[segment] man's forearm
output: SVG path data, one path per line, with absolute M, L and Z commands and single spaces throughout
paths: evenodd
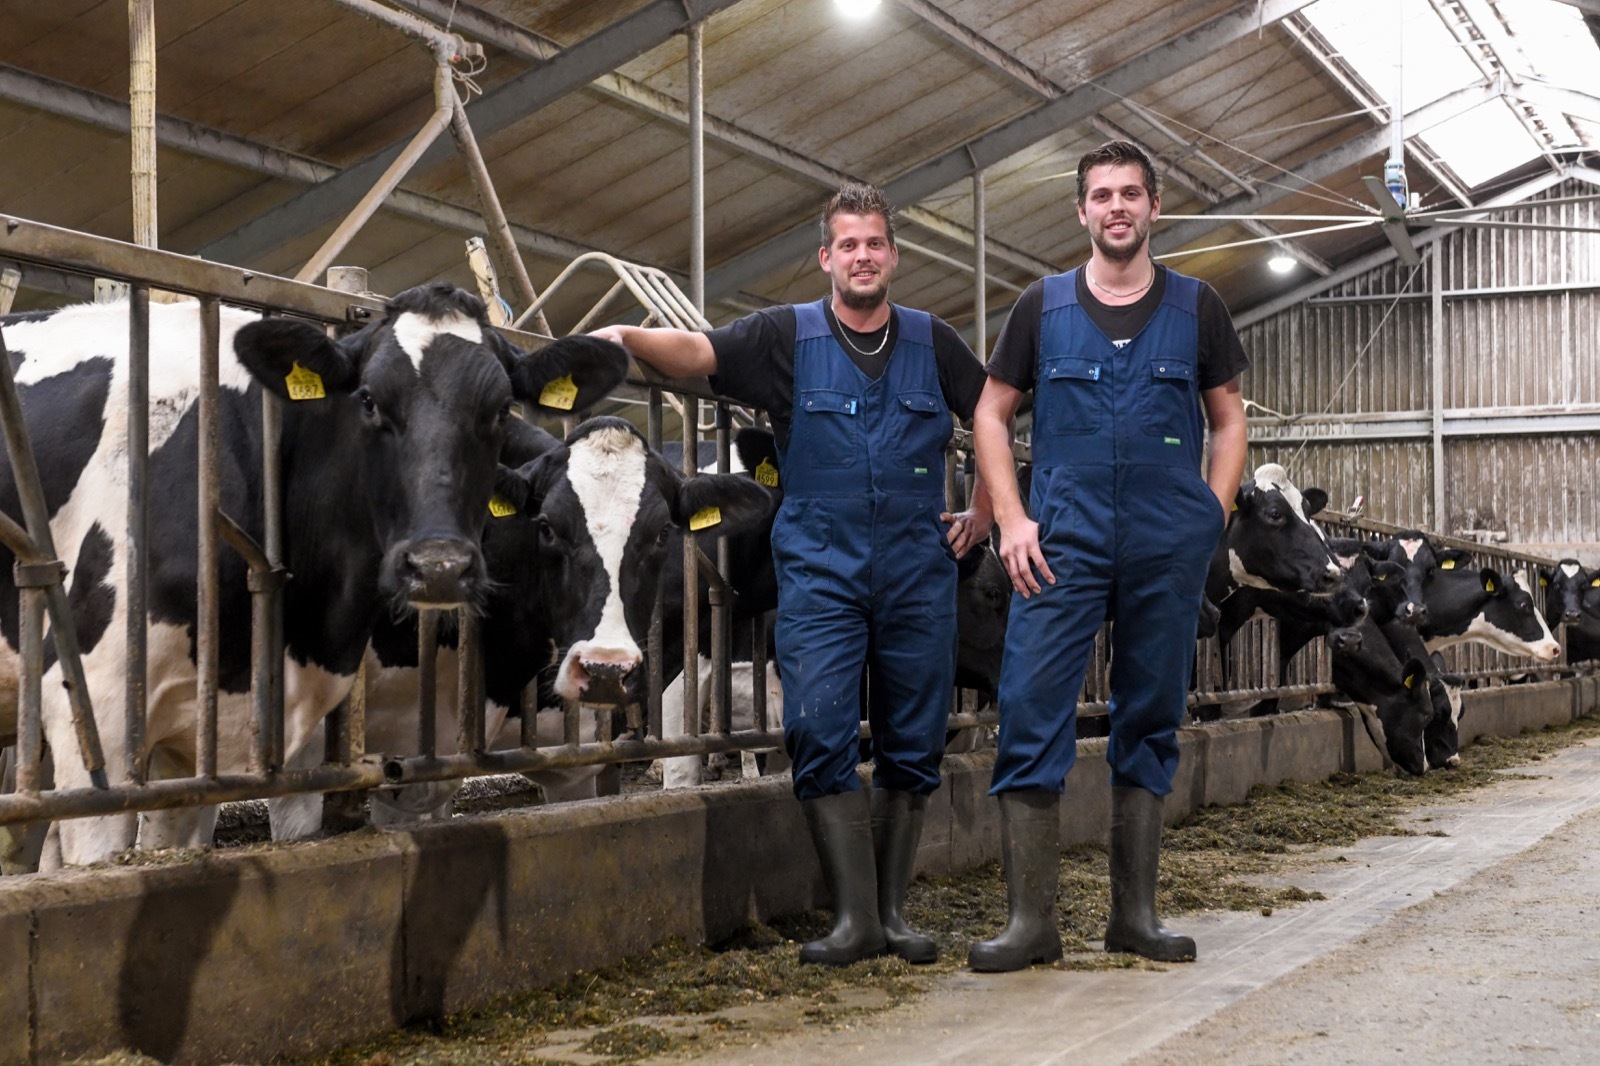
M 1211 433 L 1207 483 L 1221 503 L 1225 511 L 1230 510 L 1242 479 L 1248 451 L 1247 428 L 1243 420 L 1214 428 Z
M 637 360 L 670 377 L 681 378 L 709 375 L 717 371 L 716 355 L 705 333 L 667 328 L 649 328 L 630 326 L 610 326 L 595 332 L 619 343 Z
M 1011 446 L 1012 438 L 1010 422 L 980 409 L 973 419 L 973 435 L 977 461 L 976 479 L 972 506 L 980 507 L 980 496 L 989 507 L 994 519 L 1002 524 L 1025 513 L 1020 497 Z

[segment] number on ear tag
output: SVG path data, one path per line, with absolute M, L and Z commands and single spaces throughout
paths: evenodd
M 559 410 L 572 410 L 578 395 L 578 389 L 570 374 L 551 381 L 541 391 L 538 402 L 542 406 Z
M 1454 559 L 1446 559 L 1439 564 L 1441 570 L 1453 570 L 1457 564 Z
M 769 458 L 764 458 L 754 471 L 754 478 L 759 484 L 771 488 L 777 487 L 779 483 L 779 473 Z
M 317 373 L 301 366 L 297 362 L 292 365 L 291 371 L 285 378 L 287 392 L 290 399 L 296 401 L 312 400 L 325 398 L 326 394 L 322 379 Z
M 689 527 L 691 531 L 697 531 L 717 525 L 721 522 L 720 508 L 716 506 L 707 506 L 690 517 Z
M 496 518 L 503 518 L 516 514 L 517 510 L 514 504 L 497 494 L 491 496 L 489 503 L 489 513 Z

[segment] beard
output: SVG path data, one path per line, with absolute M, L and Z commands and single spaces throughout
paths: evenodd
M 887 298 L 888 284 L 880 276 L 878 282 L 871 290 L 862 291 L 846 288 L 838 291 L 839 301 L 846 307 L 856 311 L 872 310 L 883 304 Z
M 1132 242 L 1124 246 L 1112 245 L 1102 229 L 1091 233 L 1091 240 L 1095 248 L 1109 261 L 1124 264 L 1131 262 L 1144 251 L 1148 243 L 1149 225 L 1133 222 L 1131 232 Z

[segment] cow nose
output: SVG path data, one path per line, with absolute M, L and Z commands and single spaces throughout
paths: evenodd
M 1562 619 L 1563 623 L 1570 625 L 1578 623 L 1581 618 L 1581 612 L 1576 609 L 1568 609 L 1563 612 Z
M 1428 620 L 1428 612 L 1426 606 L 1409 600 L 1403 607 L 1401 613 L 1401 619 L 1417 626 L 1425 625 Z
M 594 656 L 580 656 L 578 661 L 582 674 L 587 676 L 581 690 L 585 701 L 596 703 L 616 703 L 625 702 L 627 698 L 627 684 L 641 661 L 631 656 L 609 654 L 604 650 L 598 650 Z
M 1353 631 L 1341 631 L 1335 633 L 1334 638 L 1335 650 L 1348 653 L 1359 651 L 1362 645 L 1362 638 L 1359 632 Z
M 474 546 L 467 542 L 451 539 L 439 538 L 415 542 L 402 552 L 402 569 L 411 602 L 435 605 L 456 605 L 468 600 L 467 578 L 473 567 L 476 552 Z

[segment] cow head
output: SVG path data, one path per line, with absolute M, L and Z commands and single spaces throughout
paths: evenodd
M 1428 623 L 1428 609 L 1424 596 L 1424 585 L 1437 560 L 1433 546 L 1426 536 L 1419 531 L 1401 531 L 1391 538 L 1366 541 L 1362 548 L 1371 558 L 1396 564 L 1402 568 L 1403 593 L 1396 602 L 1393 617 L 1405 624 L 1421 627 Z
M 1440 551 L 1438 566 L 1425 586 L 1432 619 L 1428 645 L 1433 651 L 1455 642 L 1477 640 L 1510 655 L 1529 656 L 1546 663 L 1555 659 L 1561 650 L 1543 617 L 1535 607 L 1527 578 L 1519 572 L 1509 582 L 1496 570 L 1485 567 L 1474 572 L 1464 565 L 1466 554 L 1453 550 Z
M 1424 735 L 1435 714 L 1426 665 L 1414 657 L 1406 662 L 1402 671 L 1399 685 L 1388 689 L 1374 704 L 1377 715 L 1383 726 L 1386 750 L 1391 760 L 1399 770 L 1414 776 L 1424 775 L 1428 765 L 1425 753 Z
M 1568 558 L 1562 560 L 1553 568 L 1540 567 L 1538 571 L 1540 586 L 1545 589 L 1545 618 L 1551 629 L 1560 624 L 1575 624 L 1581 621 L 1582 597 L 1585 589 L 1591 579 L 1577 559 Z
M 1459 765 L 1459 727 L 1463 704 L 1461 692 L 1463 681 L 1461 676 L 1447 672 L 1442 655 L 1436 652 L 1431 655 L 1432 664 L 1430 688 L 1433 716 L 1425 730 L 1424 741 L 1425 754 L 1428 769 L 1454 768 Z
M 1275 463 L 1260 466 L 1252 479 L 1241 484 L 1223 540 L 1229 574 L 1238 585 L 1289 592 L 1302 591 L 1317 595 L 1329 594 L 1338 586 L 1341 571 L 1331 554 L 1323 532 L 1309 519 L 1326 505 L 1326 493 L 1316 487 L 1301 491 L 1292 484 L 1285 470 Z
M 772 512 L 773 494 L 750 477 L 740 474 L 683 475 L 650 449 L 637 429 L 619 418 L 601 417 L 585 421 L 557 448 L 532 461 L 502 483 L 499 492 L 534 523 L 540 583 L 558 659 L 553 687 L 561 698 L 615 701 L 626 699 L 626 687 L 642 662 L 641 648 L 656 598 L 668 543 L 674 528 L 715 529 L 731 534 L 758 526 Z
M 445 282 L 411 288 L 388 301 L 382 320 L 342 339 L 330 339 L 319 326 L 287 318 L 264 319 L 240 329 L 234 343 L 239 361 L 267 388 L 287 399 L 285 441 L 299 437 L 298 420 L 326 420 L 313 455 L 309 445 L 295 453 L 290 463 L 354 463 L 360 479 L 340 485 L 338 492 L 361 492 L 380 551 L 379 594 L 397 608 L 478 606 L 484 593 L 484 567 L 479 541 L 513 399 L 563 410 L 586 406 L 616 386 L 626 372 L 627 358 L 621 348 L 590 336 L 571 337 L 531 354 L 515 347 L 490 328 L 482 300 Z M 321 506 L 340 506 L 344 500 L 323 500 Z

